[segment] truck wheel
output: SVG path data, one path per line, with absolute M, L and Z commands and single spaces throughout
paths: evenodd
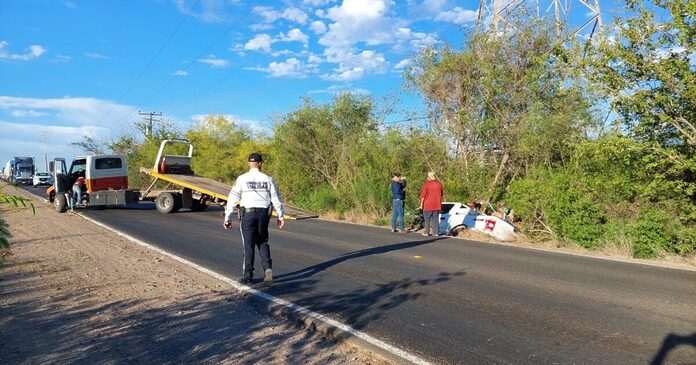
M 164 192 L 159 194 L 155 200 L 156 208 L 160 213 L 168 214 L 178 211 L 177 205 L 179 208 L 181 203 L 177 204 L 177 200 L 175 194 L 166 192 Z
M 59 213 L 63 213 L 67 211 L 67 206 L 68 206 L 66 197 L 62 194 L 58 194 L 54 199 L 54 206 L 57 212 Z

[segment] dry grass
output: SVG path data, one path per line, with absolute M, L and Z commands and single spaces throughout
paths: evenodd
M 630 261 L 652 263 L 661 263 L 671 266 L 690 268 L 696 268 L 696 254 L 688 256 L 678 256 L 670 255 L 665 252 L 660 253 L 657 259 L 633 259 L 632 254 L 632 242 L 626 237 L 621 236 L 615 239 L 604 241 L 597 249 L 588 249 L 567 241 L 555 239 L 543 240 L 535 240 L 518 231 L 516 240 L 507 242 L 498 241 L 486 234 L 469 230 L 464 230 L 455 238 L 466 240 L 473 240 L 482 242 L 502 244 L 521 247 L 538 248 L 555 251 L 594 256 L 604 256 L 625 259 Z M 378 226 L 373 223 L 380 219 L 390 219 L 390 217 L 383 217 L 376 213 L 370 214 L 352 211 L 346 213 L 342 216 L 336 212 L 326 212 L 319 217 L 326 220 L 341 221 L 370 226 Z

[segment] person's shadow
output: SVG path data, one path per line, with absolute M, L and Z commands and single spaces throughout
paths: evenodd
M 420 241 L 412 241 L 387 245 L 368 248 L 343 254 L 336 258 L 317 264 L 292 272 L 276 276 L 276 282 L 284 282 L 307 278 L 312 276 L 320 272 L 345 261 L 362 257 L 386 253 L 415 247 L 432 243 L 444 237 L 433 236 L 432 238 Z
M 667 336 L 665 338 L 660 349 L 650 363 L 652 365 L 658 365 L 663 364 L 666 359 L 668 354 L 676 348 L 682 345 L 690 345 L 696 349 L 696 332 L 690 335 L 684 336 L 679 335 L 675 334 L 670 334 Z M 693 358 L 694 362 L 692 363 L 696 364 L 696 358 Z

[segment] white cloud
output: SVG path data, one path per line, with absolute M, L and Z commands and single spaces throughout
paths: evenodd
M 322 6 L 327 4 L 330 2 L 335 1 L 333 0 L 303 0 L 303 4 L 308 4 L 314 6 Z
M 316 55 L 312 54 L 310 54 L 307 59 L 308 63 L 317 64 L 319 64 L 323 62 L 322 58 Z
M 192 8 L 196 1 L 186 0 L 172 0 L 179 12 L 183 14 L 189 14 L 193 17 L 202 21 L 212 23 L 226 22 L 233 21 L 237 21 L 243 4 L 238 0 L 201 0 L 195 8 Z
M 39 117 L 49 115 L 49 113 L 43 112 L 38 112 L 34 110 L 27 110 L 19 109 L 17 110 L 13 110 L 10 114 L 15 117 Z
M 247 42 L 244 46 L 244 50 L 260 51 L 268 53 L 271 52 L 271 47 L 275 40 L 269 35 L 264 33 L 257 35 L 252 39 Z
M 66 55 L 58 54 L 56 56 L 49 60 L 54 63 L 63 63 L 68 62 L 72 60 L 72 57 Z
M 268 73 L 272 77 L 301 78 L 305 78 L 308 74 L 316 72 L 316 65 L 307 65 L 300 60 L 294 58 L 290 58 L 283 62 L 271 62 L 268 67 L 249 68 L 252 70 Z
M 338 64 L 332 73 L 321 77 L 330 80 L 355 80 L 369 73 L 383 73 L 388 69 L 388 63 L 382 55 L 368 48 L 372 46 L 390 46 L 395 52 L 413 52 L 425 46 L 434 44 L 437 40 L 433 34 L 412 31 L 408 26 L 410 21 L 390 15 L 395 2 L 391 0 L 344 0 L 341 4 L 330 8 L 326 13 L 326 17 L 329 21 L 326 32 L 320 37 L 318 43 L 325 47 L 323 54 L 327 62 Z
M 327 28 L 325 24 L 321 21 L 314 21 L 310 24 L 309 28 L 316 34 L 322 34 L 326 32 Z
M 349 52 L 337 53 L 326 60 L 335 63 L 339 65 L 332 74 L 322 75 L 322 79 L 338 81 L 348 81 L 360 79 L 368 72 L 377 73 L 383 73 L 387 71 L 389 64 L 383 55 L 370 50 L 365 50 L 357 54 L 354 54 Z
M 402 70 L 412 65 L 413 62 L 412 59 L 408 58 L 406 59 L 404 59 L 396 64 L 394 67 L 394 69 L 398 70 Z
M 460 7 L 456 7 L 451 10 L 440 12 L 435 18 L 436 21 L 449 22 L 457 24 L 463 24 L 469 22 L 475 21 L 478 16 L 478 11 L 474 10 L 464 9 Z
M 292 29 L 286 34 L 281 33 L 278 38 L 282 41 L 289 42 L 301 42 L 306 45 L 308 43 L 309 37 L 303 33 L 300 29 L 296 28 L 293 29 Z
M 4 59 L 20 61 L 27 61 L 35 59 L 42 55 L 46 52 L 46 48 L 40 45 L 30 45 L 27 52 L 23 54 L 15 54 L 9 53 L 6 47 L 10 44 L 4 40 L 0 42 L 0 59 Z
M 90 52 L 83 52 L 83 55 L 90 58 L 97 59 L 109 59 L 109 57 L 98 53 Z
M 82 153 L 74 150 L 68 144 L 82 140 L 82 136 L 86 135 L 99 140 L 104 140 L 116 134 L 117 128 L 129 123 L 134 118 L 138 118 L 137 109 L 126 105 L 115 104 L 109 101 L 91 98 L 77 98 L 73 97 L 44 99 L 5 96 L 0 96 L 0 129 L 3 133 L 0 137 L 0 160 L 5 160 L 14 155 L 25 155 L 38 157 L 43 154 L 44 149 L 49 156 L 73 156 L 73 152 Z M 32 119 L 12 119 L 22 117 L 17 115 L 38 116 L 42 118 Z
M 387 16 L 391 1 L 387 0 L 345 0 L 342 5 L 330 8 L 326 16 L 334 22 L 328 25 L 328 30 L 318 42 L 329 48 L 342 48 L 349 47 L 361 42 L 370 45 L 376 45 L 388 43 L 392 40 L 392 32 L 399 21 Z
M 233 122 L 239 126 L 246 127 L 250 129 L 254 133 L 270 134 L 273 131 L 261 121 L 257 120 L 247 119 L 241 118 L 235 115 L 223 114 L 222 117 L 228 121 Z M 191 121 L 198 124 L 205 124 L 205 122 L 210 115 L 204 114 L 198 114 L 190 117 Z
M 287 8 L 281 12 L 271 7 L 263 6 L 257 6 L 253 8 L 253 12 L 263 17 L 266 23 L 272 23 L 279 19 L 284 19 L 300 24 L 304 24 L 308 20 L 308 16 L 301 10 L 297 8 Z
M 188 72 L 184 70 L 178 70 L 172 75 L 179 76 L 187 76 L 188 74 Z
M 264 23 L 262 24 L 252 24 L 250 27 L 251 30 L 256 31 L 262 31 L 272 29 L 274 28 L 272 24 Z
M 92 98 L 78 97 L 54 98 L 45 99 L 5 96 L 0 96 L 0 113 L 6 110 L 31 110 L 42 113 L 46 113 L 52 120 L 59 121 L 66 125 L 74 126 L 79 125 L 93 125 L 100 122 L 104 126 L 112 126 L 118 123 L 124 115 L 137 113 L 133 107 L 114 103 L 110 101 Z
M 196 60 L 198 62 L 210 65 L 214 68 L 223 68 L 228 67 L 230 64 L 229 60 L 217 58 L 216 56 L 211 54 L 208 58 L 200 59 Z
M 407 52 L 434 45 L 438 41 L 433 34 L 418 32 L 413 32 L 410 28 L 402 27 L 395 32 L 395 43 L 393 47 L 396 52 Z

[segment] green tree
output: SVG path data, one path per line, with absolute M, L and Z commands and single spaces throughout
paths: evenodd
M 273 149 L 278 160 L 274 167 L 287 186 L 292 186 L 292 193 L 326 184 L 333 190 L 338 190 L 341 185 L 354 180 L 359 162 L 358 157 L 371 143 L 377 130 L 377 125 L 374 115 L 373 99 L 367 97 L 344 93 L 334 97 L 332 104 L 316 105 L 308 99 L 304 99 L 302 106 L 282 117 L 275 129 L 273 144 Z
M 656 142 L 663 146 L 688 145 L 691 154 L 696 143 L 696 67 L 693 57 L 696 52 L 696 2 L 689 0 L 656 0 L 648 1 L 628 0 L 626 4 L 631 16 L 616 19 L 614 29 L 616 34 L 602 42 L 596 55 L 588 58 L 589 70 L 587 74 L 595 82 L 604 87 L 612 105 L 619 113 L 624 127 L 634 138 Z M 655 19 L 660 13 L 660 20 Z
M 594 122 L 581 90 L 566 79 L 565 64 L 557 61 L 557 54 L 562 53 L 553 29 L 528 17 L 512 18 L 507 30 L 501 33 L 473 31 L 469 34 L 461 52 L 449 48 L 427 49 L 420 54 L 417 64 L 406 75 L 410 87 L 420 91 L 441 118 L 436 124 L 451 134 L 456 145 L 455 156 L 464 166 L 463 173 L 466 180 L 474 169 L 469 167 L 473 161 L 478 165 L 496 168 L 489 181 L 487 198 L 493 197 L 496 191 L 503 191 L 512 178 L 524 175 L 526 169 L 538 162 L 550 166 L 568 159 L 568 145 L 581 140 L 585 129 Z
M 223 115 L 208 115 L 183 134 L 194 146 L 193 170 L 199 175 L 230 183 L 238 176 L 247 170 L 246 158 L 250 152 L 265 152 L 266 147 L 263 143 L 254 139 L 250 129 L 239 125 L 234 121 Z

